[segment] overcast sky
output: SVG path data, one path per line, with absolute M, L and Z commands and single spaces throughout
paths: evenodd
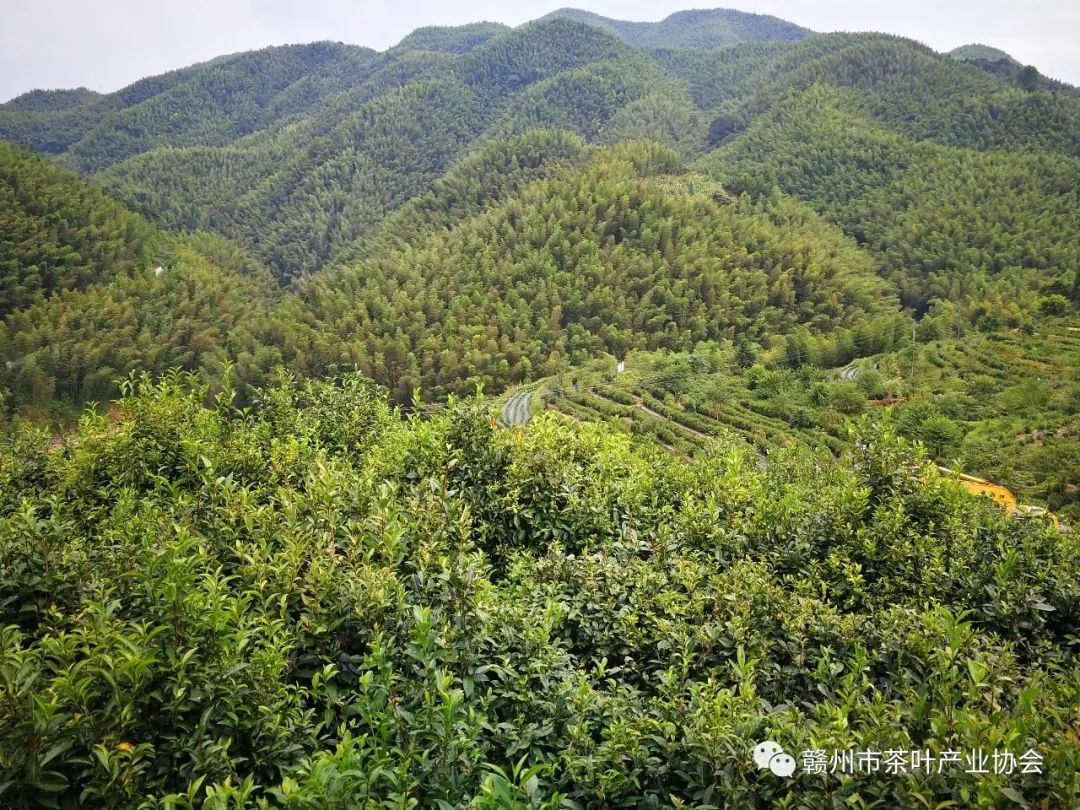
M 693 0 L 595 0 L 540 2 L 521 0 L 398 0 L 387 4 L 361 0 L 0 0 L 0 101 L 34 88 L 66 88 L 82 86 L 111 92 L 138 79 L 224 54 L 271 45 L 330 39 L 384 50 L 418 27 L 493 20 L 516 25 L 563 6 L 583 8 L 618 19 L 657 20 L 680 9 L 713 5 Z M 737 0 L 726 7 L 778 16 L 817 31 L 883 31 L 915 38 L 940 51 L 974 41 L 1000 48 L 1050 76 L 1080 85 L 1080 1 L 1070 0 Z

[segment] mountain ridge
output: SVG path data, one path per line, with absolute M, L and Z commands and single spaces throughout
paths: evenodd
M 230 357 L 242 386 L 259 385 L 281 364 L 304 376 L 332 374 L 358 364 L 403 402 L 418 384 L 432 397 L 465 392 L 481 381 L 491 392 L 581 362 L 592 353 L 666 348 L 688 351 L 696 341 L 746 340 L 775 346 L 795 329 L 821 344 L 820 356 L 850 356 L 843 344 L 845 284 L 877 289 L 876 303 L 927 318 L 955 303 L 971 324 L 1021 324 L 1038 317 L 1046 297 L 1079 298 L 1075 177 L 1080 171 L 1080 103 L 1053 88 L 1029 89 L 901 37 L 878 34 L 824 34 L 711 48 L 635 47 L 617 32 L 558 14 L 511 29 L 495 24 L 420 29 L 383 54 L 330 42 L 230 55 L 181 72 L 143 80 L 110 101 L 92 93 L 30 97 L 0 111 L 0 133 L 14 121 L 49 140 L 76 121 L 87 134 L 53 159 L 79 169 L 110 197 L 169 233 L 222 240 L 274 274 L 278 285 L 236 322 L 227 351 L 185 360 L 213 376 L 209 363 Z M 33 326 L 17 317 L 27 302 L 12 300 L 11 336 L 65 329 L 61 287 L 47 288 Z M 694 215 L 730 240 L 715 247 L 722 266 L 693 252 Z M 658 177 L 628 179 L 610 166 L 665 154 Z M 452 289 L 469 305 L 452 313 L 425 295 L 424 289 Z M 542 279 L 548 303 L 527 314 L 506 303 L 527 299 Z M 597 286 L 591 299 L 575 286 L 578 266 Z M 86 111 L 125 98 L 133 105 L 95 117 Z M 871 320 L 885 315 L 862 302 L 852 310 Z M 59 251 L 79 273 L 75 243 Z M 525 178 L 546 182 L 554 207 Z M 442 335 L 472 348 L 457 357 Z M 607 161 L 610 171 L 586 172 L 590 160 Z M 130 367 L 158 368 L 135 352 Z M 515 228 L 530 236 L 506 250 Z M 47 362 L 58 382 L 66 374 L 61 363 Z M 353 291 L 347 302 L 330 285 Z
M 561 8 L 540 19 L 559 17 L 577 20 L 617 34 L 629 43 L 639 47 L 679 47 L 712 48 L 752 41 L 794 41 L 812 35 L 812 31 L 771 15 L 756 14 L 725 8 L 688 10 L 675 12 L 656 22 L 638 22 L 613 19 L 580 9 Z
M 998 48 L 978 43 L 969 43 L 957 47 L 947 52 L 947 56 L 963 61 L 987 60 L 991 61 L 1004 60 L 1017 65 L 1021 64 L 1016 59 L 1006 52 Z

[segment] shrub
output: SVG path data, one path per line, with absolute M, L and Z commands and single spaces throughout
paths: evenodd
M 691 459 L 642 446 L 614 427 L 541 414 L 524 430 L 500 430 L 481 400 L 452 403 L 445 412 L 398 419 L 359 378 L 299 389 L 287 381 L 238 411 L 224 396 L 211 403 L 192 378 L 129 382 L 112 421 L 86 419 L 65 450 L 22 434 L 0 449 L 6 494 L 0 505 L 0 800 L 5 807 L 461 807 L 956 806 L 1070 806 L 1080 786 L 1075 732 L 1080 645 L 1080 550 L 1076 536 L 1006 515 L 934 473 L 922 450 L 898 437 L 890 418 L 861 424 L 843 460 L 801 449 L 774 451 L 766 465 L 741 441 L 717 441 Z M 1045 761 L 1042 775 L 913 773 L 864 779 L 801 773 L 788 781 L 757 770 L 747 752 L 765 738 L 787 749 L 1037 749 Z

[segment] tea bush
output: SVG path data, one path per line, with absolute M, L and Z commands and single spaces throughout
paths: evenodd
M 239 411 L 227 392 L 213 400 L 188 376 L 128 380 L 110 419 L 89 415 L 66 442 L 24 427 L 6 438 L 0 457 L 0 804 L 11 807 L 286 808 L 1069 807 L 1080 802 L 1080 548 L 1076 536 L 1005 515 L 933 473 L 921 449 L 898 438 L 889 419 L 868 423 L 843 460 L 805 450 L 776 451 L 763 470 L 747 445 L 718 442 L 689 459 L 641 444 L 610 426 L 541 415 L 526 429 L 501 430 L 479 400 L 459 402 L 430 417 L 392 413 L 379 392 L 357 377 L 300 386 L 286 379 Z M 788 780 L 757 769 L 748 752 L 766 738 L 793 752 L 816 749 L 1037 750 L 1043 773 L 814 774 L 801 768 Z

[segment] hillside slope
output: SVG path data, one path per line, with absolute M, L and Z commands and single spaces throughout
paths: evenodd
M 110 96 L 77 91 L 26 94 L 0 110 L 0 130 L 30 136 L 56 130 L 58 161 L 98 167 L 91 179 L 124 204 L 172 233 L 216 233 L 215 249 L 268 266 L 283 290 L 255 290 L 242 318 L 228 305 L 229 336 L 207 358 L 232 357 L 242 387 L 266 382 L 278 366 L 315 376 L 359 366 L 405 402 L 418 384 L 430 399 L 483 384 L 492 392 L 581 363 L 598 353 L 664 348 L 688 350 L 701 340 L 769 341 L 796 332 L 822 344 L 818 355 L 851 358 L 843 334 L 908 307 L 917 317 L 947 309 L 971 328 L 1015 328 L 1080 301 L 1080 206 L 1080 101 L 1051 89 L 1024 89 L 909 40 L 877 34 L 828 34 L 710 48 L 637 47 L 601 27 L 557 16 L 512 29 L 489 24 L 418 31 L 384 54 L 325 43 L 234 55 L 141 82 Z M 88 354 L 92 333 L 72 327 L 56 290 L 83 291 L 145 259 L 146 248 L 127 255 L 127 226 L 78 227 L 63 234 L 64 254 L 49 257 L 57 217 L 43 208 L 10 230 L 6 301 L 9 344 L 36 334 L 10 358 L 18 364 L 74 331 L 68 355 Z M 100 373 L 159 366 L 158 353 L 129 347 Z M 86 392 L 58 361 L 32 389 Z M 23 382 L 15 402 L 42 400 Z M 177 349 L 177 356 L 187 368 L 203 364 Z
M 1035 151 L 985 151 L 915 140 L 893 132 L 863 112 L 859 95 L 818 86 L 785 97 L 750 123 L 746 130 L 708 156 L 702 164 L 726 185 L 761 197 L 774 186 L 802 200 L 837 223 L 876 256 L 881 273 L 898 284 L 903 304 L 924 312 L 933 300 L 961 302 L 984 298 L 998 309 L 998 319 L 1036 306 L 1038 293 L 1059 278 L 1066 286 L 1080 269 L 1080 158 Z
M 666 90 L 663 73 L 613 37 L 581 24 L 553 20 L 497 35 L 464 54 L 396 50 L 386 56 L 376 72 L 345 93 L 322 104 L 301 120 L 279 125 L 226 146 L 203 146 L 187 150 L 157 150 L 110 168 L 101 178 L 106 187 L 136 210 L 172 229 L 208 228 L 219 232 L 261 257 L 283 281 L 321 268 L 352 240 L 374 228 L 383 218 L 441 175 L 481 137 L 539 126 L 573 128 L 592 138 L 617 111 L 636 100 Z
M 1044 76 L 1032 65 L 1024 66 L 1009 54 L 994 47 L 973 43 L 956 48 L 948 52 L 949 57 L 972 64 L 989 73 L 1026 90 L 1054 90 L 1080 97 L 1080 88 Z
M 173 238 L 111 200 L 97 188 L 27 152 L 0 142 L 0 269 L 5 286 L 0 304 L 0 389 L 4 406 L 22 406 L 35 409 L 66 408 L 109 399 L 117 393 L 116 380 L 133 371 L 163 372 L 171 368 L 205 369 L 211 378 L 219 378 L 238 324 L 256 307 L 266 307 L 279 293 L 268 272 L 225 240 L 210 234 Z
M 1003 807 L 1019 799 L 1030 806 L 1068 807 L 1080 786 L 1080 750 L 1076 737 L 1080 554 L 1077 536 L 1005 517 L 930 471 L 924 456 L 886 430 L 866 431 L 843 461 L 804 452 L 781 453 L 762 469 L 738 441 L 691 461 L 631 441 L 607 427 L 545 416 L 524 431 L 499 429 L 486 409 L 469 402 L 429 418 L 398 419 L 361 380 L 259 391 L 257 407 L 240 411 L 225 396 L 208 408 L 206 390 L 174 378 L 129 386 L 113 421 L 88 419 L 63 447 L 49 449 L 48 436 L 26 431 L 0 449 L 0 658 L 20 676 L 0 678 L 0 801 L 9 807 L 84 804 L 91 795 L 124 807 L 208 804 L 349 807 L 609 808 L 781 805 L 819 810 L 836 805 Z M 997 739 L 1019 762 L 1001 773 L 966 773 L 963 764 L 862 778 L 800 771 L 790 780 L 756 768 L 749 751 L 765 738 L 790 750 L 955 751 Z M 1040 770 L 1022 774 L 1021 756 Z
M 111 94 L 80 94 L 60 90 L 51 102 L 48 93 L 31 93 L 0 106 L 0 136 L 49 154 L 62 155 L 61 163 L 81 173 L 90 173 L 159 146 L 222 145 L 310 107 L 323 97 L 351 85 L 373 65 L 377 52 L 368 49 L 325 42 L 269 48 L 217 58 L 208 62 L 142 80 Z
M 481 141 L 538 128 L 572 129 L 596 144 L 643 138 L 662 141 L 691 159 L 725 143 L 814 85 L 826 85 L 842 94 L 841 125 L 857 129 L 865 119 L 906 139 L 986 152 L 1001 149 L 1032 155 L 1080 156 L 1080 100 L 1046 82 L 1023 86 L 904 39 L 875 34 L 775 35 L 756 16 L 722 11 L 681 13 L 655 24 L 624 23 L 564 10 L 514 30 L 490 24 L 418 31 L 384 54 L 325 42 L 239 54 L 148 79 L 109 96 L 73 91 L 30 94 L 0 107 L 0 135 L 55 155 L 60 162 L 92 174 L 127 206 L 171 231 L 214 230 L 258 257 L 284 282 L 324 268 L 356 238 L 374 232 L 384 218 L 430 185 Z M 740 32 L 693 47 L 683 37 L 727 27 Z M 769 157 L 762 155 L 760 168 L 767 177 Z
M 161 234 L 97 189 L 66 172 L 60 171 L 33 153 L 0 141 L 0 317 L 60 290 L 80 289 L 145 264 Z
M 615 357 L 597 359 L 530 386 L 530 397 L 540 411 L 545 405 L 579 419 L 599 419 L 680 453 L 697 456 L 709 452 L 709 438 L 742 437 L 766 454 L 794 445 L 815 446 L 838 455 L 851 448 L 851 422 L 866 418 L 890 422 L 904 437 L 922 442 L 936 462 L 1007 486 L 1023 503 L 1042 504 L 1073 525 L 1080 523 L 1080 430 L 1075 415 L 1080 396 L 1080 335 L 1068 320 L 1049 318 L 1017 328 L 986 334 L 967 329 L 955 316 L 943 311 L 923 320 L 915 329 L 900 316 L 863 321 L 825 341 L 800 331 L 762 344 L 741 340 L 699 344 L 692 352 L 633 352 L 623 356 L 624 371 L 617 374 Z
M 328 373 L 355 363 L 405 402 L 417 384 L 438 399 L 448 391 L 468 392 L 476 381 L 494 389 L 584 360 L 598 352 L 621 353 L 631 348 L 686 347 L 701 340 L 783 333 L 802 323 L 824 333 L 888 310 L 895 299 L 854 244 L 791 199 L 758 206 L 735 201 L 701 175 L 680 174 L 678 155 L 657 145 L 639 144 L 591 151 L 583 165 L 528 184 L 509 197 L 404 243 L 396 240 L 310 280 L 273 321 L 275 335 L 287 334 L 284 345 L 304 358 L 308 373 Z
M 564 8 L 550 13 L 546 18 L 563 18 L 576 20 L 616 34 L 631 45 L 648 48 L 716 48 L 747 42 L 774 41 L 795 41 L 811 35 L 811 31 L 773 16 L 747 13 L 731 9 L 693 10 L 676 12 L 658 22 L 633 22 L 613 19 L 583 10 Z
M 810 34 L 780 21 L 723 11 L 682 13 L 656 24 L 623 23 L 573 11 L 511 29 L 491 24 L 418 30 L 384 53 L 326 42 L 227 56 L 102 95 L 83 90 L 29 93 L 1 107 L 0 175 L 0 808 L 463 810 L 1073 808 L 1080 793 L 1080 531 L 1080 286 L 1080 102 L 1065 88 L 881 34 Z M 1060 515 L 1012 515 L 936 468 L 941 462 L 997 481 Z M 752 756 L 766 740 L 784 748 L 766 769 Z

